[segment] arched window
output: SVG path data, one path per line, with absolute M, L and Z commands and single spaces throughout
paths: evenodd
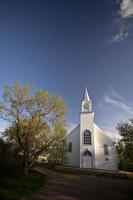
M 68 152 L 72 152 L 72 144 L 73 143 L 69 142 L 68 147 Z
M 104 155 L 109 155 L 108 145 L 106 144 L 104 144 Z
M 91 132 L 89 130 L 85 130 L 84 135 L 84 144 L 88 144 L 91 145 Z
M 92 156 L 91 152 L 87 149 L 83 152 L 84 157 L 85 156 Z

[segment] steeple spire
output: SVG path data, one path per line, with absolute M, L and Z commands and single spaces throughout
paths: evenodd
M 90 96 L 89 98 L 87 87 L 85 87 L 85 99 L 84 97 L 85 100 L 90 102 Z
M 87 89 L 87 87 L 85 87 L 85 91 L 84 100 L 82 101 L 81 110 L 83 112 L 92 112 L 92 107 L 91 102 Z

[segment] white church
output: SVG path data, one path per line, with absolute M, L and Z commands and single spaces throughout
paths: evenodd
M 85 91 L 85 95 L 83 100 L 81 104 L 80 121 L 79 125 L 78 125 L 68 134 L 67 138 L 67 142 L 68 148 L 66 165 L 69 166 L 84 168 L 96 169 L 113 170 L 118 170 L 117 161 L 116 150 L 115 152 L 114 142 L 113 138 L 109 134 L 105 132 L 94 123 L 94 113 L 92 110 L 92 103 L 89 97 L 88 92 L 86 87 Z

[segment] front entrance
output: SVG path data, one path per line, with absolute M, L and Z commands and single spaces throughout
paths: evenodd
M 92 168 L 92 156 L 91 152 L 87 149 L 83 152 L 82 166 L 84 168 Z

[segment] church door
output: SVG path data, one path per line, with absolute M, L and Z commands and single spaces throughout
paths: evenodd
M 83 154 L 83 160 L 82 158 L 83 164 L 83 166 L 82 164 L 83 168 L 92 168 L 92 155 L 90 151 L 86 149 Z

